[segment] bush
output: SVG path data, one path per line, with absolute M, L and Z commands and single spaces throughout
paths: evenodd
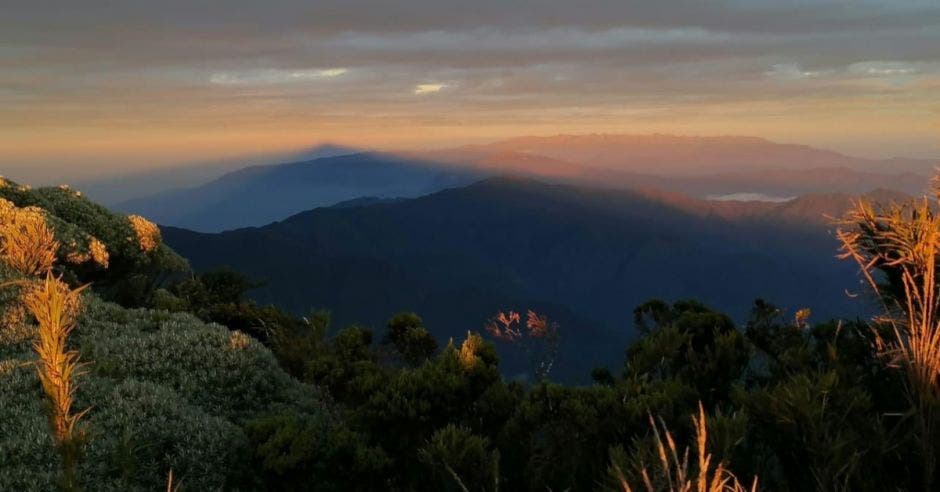
M 246 428 L 254 450 L 255 469 L 259 471 L 266 490 L 378 490 L 387 487 L 384 478 L 387 472 L 388 460 L 380 450 L 367 445 L 366 439 L 325 414 L 312 415 L 289 412 L 262 417 L 249 422 Z
M 471 490 L 478 491 L 491 490 L 495 491 L 499 489 L 499 453 L 491 449 L 489 441 L 472 433 L 468 429 L 449 425 L 433 434 L 425 446 L 420 449 L 419 456 L 428 468 L 430 475 L 427 485 L 435 490 Z
M 95 385 L 85 387 L 85 397 L 95 410 L 85 420 L 89 430 L 81 475 L 86 478 L 88 490 L 154 490 L 155 486 L 165 482 L 169 471 L 190 490 L 208 490 L 231 486 L 241 479 L 247 465 L 248 441 L 239 426 L 221 417 L 211 415 L 202 409 L 193 405 L 165 386 L 131 379 L 114 384 L 105 379 L 98 379 Z
M 314 410 L 318 409 L 316 389 L 300 384 L 281 370 L 271 352 L 256 341 L 239 339 L 238 335 L 221 326 L 205 324 L 191 315 L 142 310 L 121 310 L 115 322 L 115 306 L 92 301 L 80 321 L 81 350 L 85 359 L 94 361 L 93 370 L 95 375 L 118 379 L 133 378 L 167 386 L 191 403 L 213 413 L 230 419 L 245 420 L 274 406 L 298 406 Z

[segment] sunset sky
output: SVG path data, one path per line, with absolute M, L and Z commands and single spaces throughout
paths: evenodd
M 151 0 L 87 1 L 6 0 L 0 8 L 0 170 L 75 175 L 166 165 L 309 146 L 326 141 L 367 147 L 400 148 L 453 145 L 510 136 L 567 133 L 670 133 L 696 135 L 750 135 L 829 148 L 860 156 L 940 157 L 940 1 L 632 1 L 380 0 L 248 1 Z

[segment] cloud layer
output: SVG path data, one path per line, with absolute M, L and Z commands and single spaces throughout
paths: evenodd
M 936 155 L 940 116 L 940 7 L 936 1 L 659 1 L 433 1 L 337 0 L 262 2 L 244 0 L 80 2 L 14 0 L 4 5 L 0 26 L 0 166 L 87 158 L 98 163 L 150 151 L 154 163 L 210 154 L 220 146 L 229 151 L 304 144 L 325 139 L 376 145 L 439 143 L 516 134 L 597 131 L 705 133 L 744 133 L 829 146 L 858 153 Z

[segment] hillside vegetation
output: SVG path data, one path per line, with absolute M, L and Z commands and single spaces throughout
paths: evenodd
M 882 208 L 861 203 L 839 228 L 845 261 L 861 264 L 885 310 L 878 322 L 819 321 L 805 308 L 787 316 L 767 301 L 757 300 L 745 324 L 695 301 L 647 301 L 631 312 L 638 338 L 626 345 L 620 367 L 591 371 L 591 384 L 570 387 L 549 381 L 554 362 L 565 342 L 563 323 L 544 310 L 493 311 L 491 320 L 448 341 L 434 338 L 435 329 L 414 313 L 391 313 L 381 333 L 361 326 L 332 327 L 329 312 L 315 311 L 301 319 L 245 298 L 254 283 L 230 269 L 190 275 L 181 259 L 163 244 L 158 229 L 145 219 L 112 214 L 65 188 L 31 190 L 5 181 L 0 191 L 0 270 L 4 282 L 0 349 L 0 486 L 14 490 L 536 490 L 793 490 L 933 490 L 936 483 L 939 328 L 935 260 L 940 247 L 940 222 L 928 203 Z M 509 344 L 526 355 L 538 378 L 525 383 L 502 376 L 496 345 Z
M 269 350 L 243 333 L 203 322 L 191 314 L 126 308 L 110 301 L 144 302 L 157 278 L 185 267 L 185 262 L 160 242 L 159 230 L 143 218 L 116 216 L 66 188 L 29 189 L 4 180 L 0 193 L 0 225 L 2 244 L 0 279 L 4 283 L 0 340 L 0 480 L 3 490 L 53 490 L 57 488 L 97 490 L 154 490 L 164 484 L 171 469 L 187 490 L 260 487 L 261 483 L 249 470 L 253 455 L 249 427 L 255 420 L 283 414 L 303 419 L 326 434 L 343 431 L 337 416 L 318 390 L 289 377 Z M 63 439 L 50 437 L 50 415 L 43 394 L 48 382 L 36 368 L 36 331 L 46 327 L 36 310 L 52 310 L 60 320 L 70 316 L 46 305 L 30 306 L 28 300 L 44 284 L 67 294 L 67 284 L 80 285 L 93 280 L 96 291 L 76 292 L 75 325 L 67 347 L 81 358 L 72 375 L 76 389 L 67 395 L 76 421 L 73 439 L 79 450 L 77 467 L 66 481 L 61 470 L 69 457 L 55 451 Z M 22 260 L 22 253 L 36 252 L 40 247 L 53 254 L 32 262 Z M 55 384 L 68 384 L 68 375 L 58 374 L 52 369 Z
M 838 244 L 824 215 L 839 216 L 852 206 L 851 195 L 811 195 L 781 204 L 703 201 L 677 194 L 648 191 L 621 191 L 547 184 L 529 179 L 502 177 L 415 199 L 355 207 L 315 209 L 266 226 L 208 235 L 164 227 L 165 239 L 201 272 L 226 265 L 265 283 L 251 292 L 253 297 L 301 314 L 313 307 L 330 309 L 337 324 L 358 323 L 380 327 L 391 313 L 402 310 L 420 312 L 436 339 L 460 338 L 469 330 L 475 330 L 498 309 L 547 311 L 564 326 L 564 342 L 553 376 L 560 381 L 585 382 L 592 367 L 620 365 L 623 347 L 636 338 L 630 310 L 651 297 L 672 301 L 694 298 L 744 323 L 755 298 L 771 299 L 789 313 L 808 306 L 820 317 L 870 315 L 873 305 L 845 295 L 846 289 L 856 290 L 856 268 L 833 257 Z M 526 372 L 524 357 L 501 348 L 504 373 L 514 375 Z M 904 199 L 903 195 L 880 193 L 866 196 Z

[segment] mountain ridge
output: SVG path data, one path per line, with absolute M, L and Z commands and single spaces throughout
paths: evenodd
M 545 183 L 519 176 L 491 178 L 417 198 L 348 208 L 323 207 L 306 211 L 268 225 L 209 234 L 164 227 L 164 239 L 201 269 L 227 265 L 268 283 L 254 293 L 260 302 L 275 302 L 298 313 L 316 307 L 332 309 L 339 324 L 361 322 L 375 327 L 401 308 L 422 313 L 441 341 L 481 327 L 487 317 L 504 308 L 549 307 L 569 324 L 571 346 L 564 349 L 562 374 L 587 374 L 585 360 L 610 361 L 621 355 L 603 347 L 620 347 L 631 338 L 632 308 L 649 298 L 698 298 L 742 320 L 756 297 L 772 299 L 791 310 L 810 307 L 824 317 L 865 315 L 868 308 L 843 293 L 857 281 L 854 268 L 835 259 L 836 241 L 827 231 L 832 225 L 810 209 L 758 202 L 716 203 L 713 211 L 703 201 L 671 194 L 591 188 Z M 838 195 L 822 195 L 808 202 L 823 210 L 851 203 Z
M 659 136 L 651 142 L 643 137 L 570 136 L 557 140 L 536 137 L 434 151 L 397 154 L 381 152 L 363 152 L 306 161 L 248 167 L 227 174 L 199 187 L 173 190 L 120 204 L 117 209 L 154 218 L 159 223 L 213 233 L 245 226 L 260 226 L 302 211 L 367 196 L 379 198 L 412 198 L 455 186 L 465 185 L 480 179 L 510 173 L 556 183 L 619 189 L 652 188 L 680 192 L 698 197 L 747 193 L 779 199 L 808 193 L 832 191 L 858 193 L 889 186 L 914 195 L 922 193 L 926 179 L 914 173 L 873 172 L 851 168 L 871 165 L 869 161 L 859 161 L 836 153 L 790 144 L 778 144 L 753 137 L 689 137 Z M 673 172 L 689 165 L 710 166 L 711 174 L 691 176 Z M 786 166 L 792 149 L 811 155 L 797 165 Z M 633 152 L 618 143 L 640 141 L 646 146 Z M 531 149 L 531 142 L 551 142 L 542 149 Z M 591 145 L 566 146 L 569 138 Z M 780 149 L 788 149 L 784 159 L 773 153 Z M 600 142 L 608 140 L 618 145 L 604 147 Z M 837 155 L 833 163 L 824 160 Z M 742 150 L 743 142 L 752 150 Z M 836 167 L 817 167 L 824 163 Z

